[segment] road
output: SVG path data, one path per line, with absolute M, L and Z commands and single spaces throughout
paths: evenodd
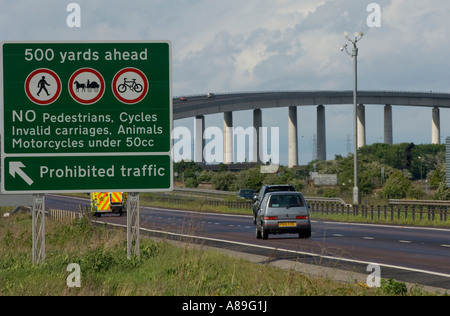
M 300 239 L 295 235 L 270 235 L 268 240 L 257 240 L 255 236 L 255 227 L 252 223 L 251 216 L 222 215 L 170 210 L 155 208 L 141 207 L 141 228 L 151 229 L 154 236 L 162 236 L 162 232 L 201 237 L 204 244 L 223 248 L 268 256 L 273 260 L 286 259 L 321 265 L 368 274 L 366 270 L 369 262 L 381 265 L 381 278 L 392 278 L 401 281 L 450 289 L 450 229 L 419 228 L 398 226 L 342 223 L 312 220 L 312 237 L 308 239 Z M 46 207 L 78 211 L 80 202 L 88 205 L 88 200 L 46 195 Z M 126 217 L 109 216 L 100 218 L 101 221 L 117 224 L 126 225 Z

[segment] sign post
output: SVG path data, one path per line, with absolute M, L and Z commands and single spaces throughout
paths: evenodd
M 139 231 L 139 192 L 167 191 L 173 189 L 172 143 L 171 136 L 173 125 L 171 87 L 171 42 L 123 42 L 2 42 L 0 49 L 1 62 L 0 93 L 2 99 L 1 108 L 1 192 L 5 194 L 34 194 L 33 219 L 33 261 L 40 262 L 45 259 L 45 225 L 43 221 L 44 193 L 63 193 L 113 191 L 132 192 L 132 230 Z M 139 246 L 139 234 L 133 231 L 131 244 Z

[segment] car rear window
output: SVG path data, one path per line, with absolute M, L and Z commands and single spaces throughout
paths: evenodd
M 299 195 L 274 195 L 276 196 L 272 196 L 269 203 L 269 207 L 277 208 L 278 207 L 284 207 L 282 208 L 289 207 L 303 207 L 304 205 L 303 201 Z
M 280 187 L 282 186 L 278 186 L 274 187 L 270 187 L 268 188 L 266 193 L 272 192 L 287 191 L 294 191 L 296 190 L 292 187 L 290 186 Z

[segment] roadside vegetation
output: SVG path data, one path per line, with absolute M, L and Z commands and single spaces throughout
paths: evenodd
M 353 296 L 368 295 L 372 296 L 385 295 L 432 295 L 436 293 L 426 293 L 421 286 L 414 286 L 408 289 L 404 283 L 391 280 L 382 280 L 380 288 L 369 288 L 366 284 L 350 280 L 344 283 L 322 278 L 313 277 L 290 270 L 281 270 L 263 262 L 259 264 L 250 263 L 243 259 L 236 259 L 217 251 L 203 249 L 201 245 L 197 247 L 187 246 L 175 246 L 166 241 L 154 241 L 148 238 L 141 238 L 141 257 L 126 259 L 126 233 L 121 230 L 93 226 L 85 219 L 64 225 L 47 219 L 46 230 L 46 263 L 34 266 L 31 261 L 31 219 L 29 214 L 14 214 L 7 218 L 3 218 L 4 209 L 0 214 L 0 296 L 77 296 L 81 295 L 94 296 L 139 296 L 143 295 L 160 296 L 263 296 L 340 295 Z M 81 287 L 69 288 L 66 281 L 70 275 L 66 270 L 70 263 L 78 263 L 81 269 Z
M 396 145 L 376 144 L 360 148 L 358 153 L 359 161 L 358 181 L 363 203 L 370 205 L 386 204 L 389 199 L 415 199 L 450 200 L 450 191 L 446 186 L 446 180 L 445 145 L 416 145 L 412 151 L 410 167 L 407 166 L 405 159 L 405 149 L 409 145 L 405 143 Z M 190 188 L 194 188 L 205 183 L 209 184 L 212 189 L 228 191 L 237 191 L 244 188 L 252 189 L 258 192 L 263 184 L 280 184 L 289 183 L 293 185 L 306 196 L 338 197 L 350 202 L 352 198 L 353 182 L 353 155 L 349 153 L 349 157 L 336 156 L 334 160 L 324 161 L 314 161 L 305 166 L 301 166 L 291 169 L 280 165 L 277 173 L 271 174 L 261 174 L 259 166 L 238 172 L 227 171 L 227 165 L 221 165 L 218 172 L 202 170 L 196 163 L 182 161 L 174 164 L 174 169 L 179 174 L 175 179 L 179 185 Z M 338 184 L 330 187 L 315 187 L 310 178 L 310 172 L 314 171 L 323 174 L 337 174 Z

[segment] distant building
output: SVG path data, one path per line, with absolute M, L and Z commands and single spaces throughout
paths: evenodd
M 337 174 L 320 174 L 316 172 L 310 172 L 310 177 L 315 186 L 333 186 L 338 184 L 338 181 Z

